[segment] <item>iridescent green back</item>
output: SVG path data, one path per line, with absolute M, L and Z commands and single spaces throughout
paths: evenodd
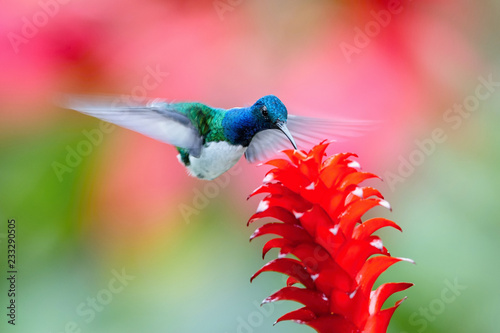
M 222 123 L 226 110 L 213 108 L 201 103 L 175 103 L 169 105 L 174 107 L 176 111 L 185 115 L 189 118 L 200 134 L 204 139 L 203 143 L 212 142 L 224 141 L 225 139 Z M 176 147 L 180 154 L 182 162 L 186 165 L 189 165 L 189 150 Z

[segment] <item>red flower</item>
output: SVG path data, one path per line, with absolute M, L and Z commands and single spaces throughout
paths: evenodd
M 251 194 L 269 193 L 260 203 L 256 213 L 250 218 L 249 223 L 268 216 L 282 222 L 269 222 L 256 230 L 250 239 L 269 234 L 281 236 L 270 240 L 263 246 L 263 258 L 271 248 L 280 248 L 279 257 L 270 261 L 254 274 L 251 280 L 265 271 L 274 271 L 288 275 L 287 286 L 265 299 L 263 303 L 281 300 L 290 300 L 302 303 L 304 307 L 286 314 L 276 321 L 290 320 L 308 325 L 320 333 L 341 332 L 386 332 L 389 321 L 394 311 L 404 299 L 400 300 L 392 307 L 382 310 L 382 305 L 391 294 L 410 288 L 411 283 L 386 283 L 372 291 L 375 281 L 383 271 L 396 262 L 409 259 L 391 257 L 378 236 L 371 235 L 378 229 L 389 226 L 401 230 L 397 224 L 384 218 L 373 218 L 362 222 L 361 217 L 370 209 L 376 206 L 390 207 L 378 190 L 371 187 L 360 187 L 359 183 L 367 179 L 378 177 L 373 174 L 359 171 L 359 164 L 350 158 L 358 156 L 350 153 L 333 155 L 323 161 L 327 142 L 314 147 L 308 154 L 292 150 L 284 151 L 290 160 L 276 159 L 266 163 L 276 167 L 268 172 L 264 180 L 264 184 Z M 296 259 L 288 258 L 292 254 Z

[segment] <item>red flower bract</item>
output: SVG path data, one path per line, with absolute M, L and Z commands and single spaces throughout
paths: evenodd
M 328 143 L 316 145 L 307 155 L 303 152 L 290 150 L 284 151 L 290 160 L 280 159 L 272 160 L 266 163 L 275 167 L 267 173 L 263 185 L 253 192 L 251 196 L 262 193 L 268 194 L 260 203 L 256 213 L 250 218 L 249 223 L 268 216 L 281 222 L 268 222 L 255 231 L 250 239 L 269 234 L 281 236 L 270 240 L 263 246 L 263 258 L 271 248 L 280 248 L 279 257 L 270 261 L 254 274 L 251 280 L 266 270 L 288 274 L 287 286 L 265 299 L 263 303 L 281 300 L 290 300 L 302 303 L 304 307 L 286 314 L 276 321 L 290 320 L 308 325 L 320 333 L 341 332 L 367 332 L 375 333 L 386 332 L 392 314 L 402 301 L 398 301 L 393 307 L 382 310 L 382 305 L 391 294 L 410 288 L 411 283 L 386 283 L 372 291 L 375 281 L 383 271 L 396 262 L 409 259 L 391 257 L 380 238 L 372 234 L 382 227 L 391 227 L 401 230 L 397 224 L 384 218 L 373 218 L 362 222 L 361 218 L 367 211 L 376 206 L 390 207 L 377 189 L 359 186 L 363 180 L 378 177 L 373 174 L 360 171 L 359 164 L 351 159 L 357 155 L 346 153 L 333 155 L 323 161 Z M 285 257 L 290 254 L 296 258 Z

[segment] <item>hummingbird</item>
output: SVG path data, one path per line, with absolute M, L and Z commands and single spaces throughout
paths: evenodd
M 292 147 L 297 150 L 297 141 L 304 146 L 316 144 L 322 140 L 355 136 L 359 134 L 363 123 L 343 120 L 332 120 L 290 115 L 282 101 L 274 95 L 268 95 L 259 99 L 251 106 L 226 109 L 213 107 L 197 102 L 169 102 L 157 99 L 141 105 L 119 102 L 118 98 L 112 102 L 108 99 L 70 96 L 63 102 L 66 107 L 137 132 L 165 143 L 173 145 L 177 148 L 179 161 L 187 168 L 189 175 L 206 180 L 213 180 L 233 167 L 244 155 L 247 161 L 252 163 L 267 160 L 281 150 Z

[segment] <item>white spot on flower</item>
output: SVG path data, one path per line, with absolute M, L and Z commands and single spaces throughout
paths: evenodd
M 281 258 L 285 258 L 287 254 L 279 252 L 281 253 L 278 254 L 278 258 L 283 259 Z
M 374 239 L 371 243 L 370 241 L 370 245 L 380 250 L 381 252 L 383 249 L 383 244 L 382 240 L 378 239 Z
M 348 165 L 348 167 L 358 169 L 360 169 L 360 164 L 356 161 L 351 161 Z
M 401 259 L 400 260 L 409 262 L 413 264 L 415 264 L 415 262 L 411 259 L 402 257 L 398 257 L 397 259 Z
M 266 175 L 264 179 L 263 180 L 264 183 L 268 183 L 272 181 L 273 179 L 274 181 L 274 176 L 271 172 L 270 174 Z
M 332 232 L 332 234 L 336 236 L 338 232 L 339 228 L 339 224 L 336 224 L 334 227 L 329 229 L 330 232 Z
M 269 202 L 265 200 L 262 200 L 259 204 L 257 208 L 257 213 L 259 213 L 263 212 L 269 208 Z
M 374 301 L 370 302 L 369 307 L 369 314 L 372 315 L 376 312 L 376 302 L 372 302 Z M 370 294 L 370 299 L 373 299 L 375 291 L 372 291 Z
M 349 294 L 349 298 L 352 299 L 353 299 L 357 292 L 357 289 L 353 291 L 353 292 Z
M 388 201 L 384 200 L 380 200 L 379 202 L 379 206 L 380 205 L 390 210 L 391 210 L 391 206 Z
M 302 212 L 303 213 L 299 212 L 293 211 L 293 213 L 296 219 L 299 219 L 305 214 Z
M 360 187 L 356 187 L 356 189 L 351 192 L 354 196 L 356 196 L 360 198 L 363 198 L 363 189 Z
M 319 274 L 313 274 L 315 275 L 311 275 L 312 280 L 315 281 L 319 276 Z
M 309 190 L 313 190 L 315 189 L 315 185 L 313 181 L 312 183 L 305 188 L 305 189 Z

